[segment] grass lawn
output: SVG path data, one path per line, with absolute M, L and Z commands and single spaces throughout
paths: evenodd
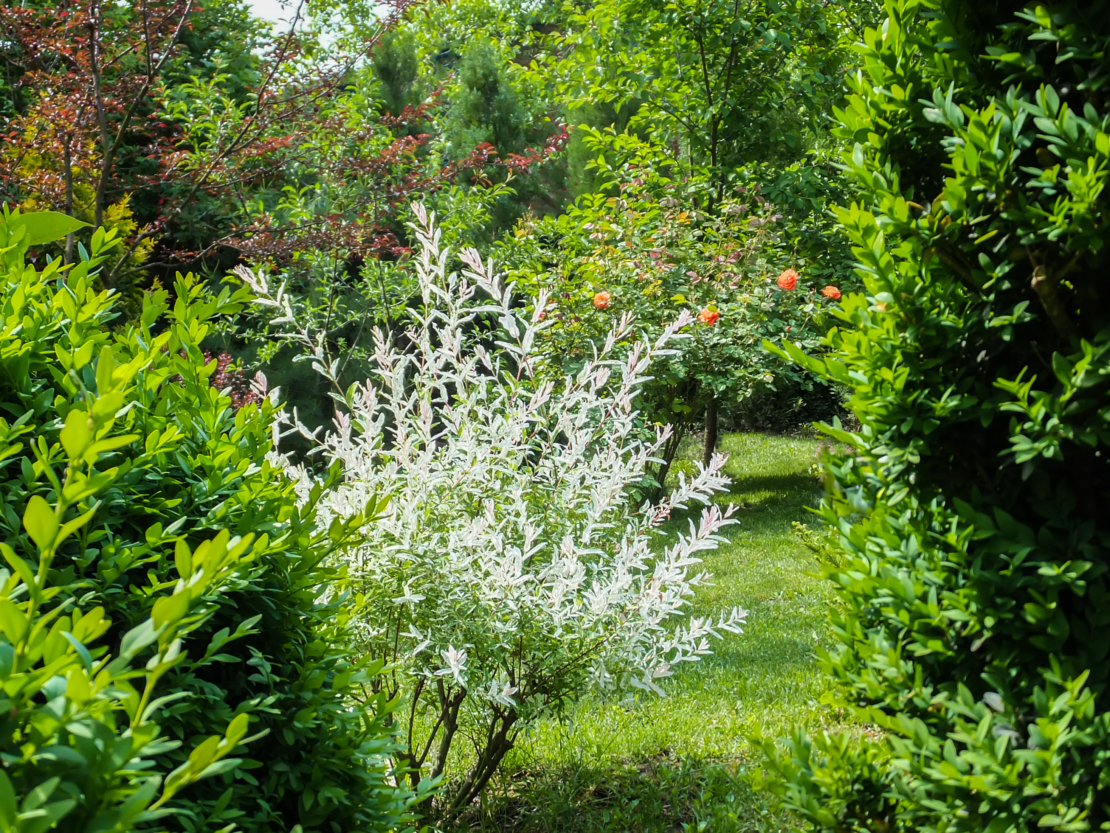
M 471 830 L 574 833 L 592 831 L 773 831 L 790 829 L 789 820 L 768 812 L 742 776 L 746 764 L 758 760 L 747 740 L 754 735 L 782 737 L 795 725 L 814 727 L 830 717 L 819 701 L 828 684 L 815 662 L 815 649 L 826 640 L 826 590 L 816 576 L 817 560 L 799 541 L 791 524 L 810 520 L 806 508 L 818 500 L 818 485 L 811 471 L 817 442 L 809 439 L 735 434 L 726 436 L 721 446 L 730 456 L 731 492 L 719 501 L 737 503 L 740 523 L 727 531 L 730 542 L 705 558 L 715 585 L 701 589 L 693 611 L 706 615 L 738 604 L 750 612 L 744 635 L 727 634 L 714 647 L 715 655 L 687 667 L 670 679 L 665 698 L 642 697 L 631 705 L 593 700 L 577 704 L 565 721 L 545 723 L 520 740 L 480 811 L 467 820 Z

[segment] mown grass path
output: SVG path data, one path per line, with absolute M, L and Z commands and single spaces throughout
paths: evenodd
M 715 584 L 699 591 L 693 612 L 704 616 L 739 604 L 750 612 L 744 635 L 725 634 L 712 657 L 684 667 L 669 682 L 665 698 L 642 697 L 632 705 L 592 700 L 576 705 L 565 722 L 547 722 L 521 741 L 481 812 L 469 820 L 473 830 L 578 832 L 593 831 L 777 831 L 790 828 L 787 820 L 768 813 L 741 774 L 753 757 L 750 736 L 782 737 L 797 725 L 816 726 L 825 712 L 819 701 L 829 684 L 816 665 L 816 649 L 826 641 L 826 590 L 817 575 L 818 563 L 795 534 L 793 524 L 812 520 L 806 509 L 818 500 L 818 485 L 812 469 L 817 441 L 799 438 L 733 434 L 725 437 L 722 448 L 730 455 L 731 492 L 718 502 L 739 504 L 739 524 L 727 530 L 730 543 L 705 558 Z

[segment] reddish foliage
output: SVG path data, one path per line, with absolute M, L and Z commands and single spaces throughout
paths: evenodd
M 233 409 L 237 411 L 248 405 L 261 403 L 261 397 L 252 379 L 248 377 L 244 370 L 233 368 L 234 360 L 230 354 L 225 351 L 218 354 L 215 358 L 216 367 L 209 381 L 210 386 L 225 393 L 230 397 Z M 206 365 L 213 361 L 213 355 L 206 350 L 204 354 Z
M 151 121 L 153 95 L 161 73 L 183 31 L 189 27 L 193 0 L 143 0 L 132 15 L 111 4 L 59 1 L 40 9 L 0 4 L 0 28 L 14 72 L 13 91 L 28 102 L 26 109 L 3 125 L 9 139 L 4 153 L 0 153 L 0 187 L 7 199 L 17 201 L 31 195 L 55 209 L 101 221 L 105 206 L 113 199 L 169 175 L 179 155 L 174 146 L 179 134 L 178 127 Z M 127 181 L 118 181 L 115 175 L 127 155 L 155 160 L 155 166 L 129 166 Z M 141 167 L 147 172 L 139 174 L 130 169 Z
M 434 193 L 469 175 L 476 184 L 489 185 L 487 170 L 499 167 L 523 173 L 551 158 L 567 145 L 568 133 L 565 127 L 551 137 L 542 148 L 529 150 L 523 155 L 511 154 L 501 157 L 493 145 L 481 143 L 462 159 L 433 167 L 419 153 L 432 137 L 424 133 L 397 138 L 376 156 L 343 159 L 333 167 L 324 168 L 319 172 L 341 182 L 346 176 L 356 175 L 376 184 L 377 190 L 367 190 L 359 205 L 348 216 L 330 215 L 299 226 L 278 225 L 269 217 L 248 228 L 241 228 L 228 243 L 250 257 L 283 262 L 297 251 L 338 251 L 345 257 L 397 258 L 408 254 L 408 247 L 401 245 L 393 231 L 401 208 L 418 196 Z M 406 114 L 413 119 L 428 117 L 435 100 L 414 108 L 406 107 L 401 116 L 382 118 L 395 128 L 405 126 Z M 336 130 L 342 125 L 330 125 Z M 362 138 L 356 133 L 350 138 Z
M 422 151 L 431 137 L 418 131 L 442 104 L 439 93 L 395 116 L 388 114 L 355 130 L 329 105 L 344 95 L 349 68 L 376 45 L 371 39 L 360 54 L 313 62 L 312 76 L 287 77 L 302 49 L 295 27 L 271 41 L 264 53 L 251 113 L 201 165 L 186 141 L 183 126 L 156 117 L 164 69 L 199 12 L 194 0 L 137 0 L 122 6 L 99 0 L 59 0 L 40 9 L 0 4 L 0 34 L 23 63 L 16 70 L 15 86 L 27 106 L 0 128 L 8 139 L 0 153 L 0 199 L 20 203 L 33 196 L 39 205 L 101 223 L 106 207 L 126 194 L 145 193 L 143 227 L 129 242 L 128 256 L 146 239 L 159 235 L 161 266 L 188 267 L 229 245 L 248 257 L 285 262 L 298 250 L 334 251 L 345 257 L 402 257 L 408 250 L 396 237 L 400 206 L 468 176 L 473 184 L 487 184 L 493 168 L 524 174 L 559 151 L 569 139 L 565 127 L 551 137 L 543 147 L 501 157 L 493 146 L 482 144 L 461 160 L 435 165 Z M 293 166 L 318 181 L 342 183 L 357 176 L 362 192 L 344 212 L 294 226 L 265 217 L 246 226 L 195 228 L 198 200 L 207 199 L 229 206 L 243 206 L 261 186 L 272 189 L 286 181 Z M 311 151 L 313 135 L 339 136 L 358 147 L 369 145 L 385 129 L 404 134 L 375 154 L 316 158 Z M 169 233 L 181 231 L 202 237 L 200 246 L 169 245 Z M 392 0 L 389 21 L 395 21 L 420 0 Z M 104 277 L 109 286 L 133 265 L 123 256 Z
M 342 93 L 345 75 L 362 53 L 315 64 L 311 77 L 286 77 L 302 49 L 295 24 L 267 46 L 259 71 L 263 79 L 254 92 L 251 113 L 201 165 L 191 164 L 183 126 L 157 119 L 164 70 L 200 11 L 193 0 L 140 0 L 126 4 L 61 0 L 38 9 L 0 4 L 0 37 L 5 43 L 15 93 L 25 106 L 0 128 L 6 140 L 0 152 L 0 200 L 21 204 L 32 197 L 38 208 L 50 208 L 102 224 L 106 208 L 124 195 L 149 192 L 153 215 L 140 218 L 147 226 L 129 242 L 132 252 L 146 239 L 173 229 L 186 211 L 204 196 L 238 204 L 256 185 L 281 181 L 291 156 L 313 130 L 320 130 L 323 105 Z M 164 251 L 167 261 L 176 264 L 195 260 L 230 241 L 217 233 L 201 251 Z M 415 0 L 395 0 L 390 20 L 402 13 Z M 382 168 L 398 160 L 403 148 L 379 161 Z M 105 278 L 109 284 L 129 258 L 123 258 Z

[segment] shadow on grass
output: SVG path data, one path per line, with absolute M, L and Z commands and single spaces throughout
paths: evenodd
M 806 509 L 817 505 L 821 492 L 813 477 L 806 472 L 792 475 L 737 477 L 728 491 L 713 500 L 718 504 L 735 504 L 737 508 L 734 517 L 741 523 L 725 534 L 734 539 L 737 534 L 765 538 L 792 538 L 792 524 L 797 521 L 808 523 L 813 517 Z
M 776 506 L 792 503 L 809 501 L 818 490 L 812 475 L 804 470 L 793 474 L 781 475 L 742 475 L 734 477 L 728 492 L 734 499 L 758 498 L 762 504 L 770 498 Z
M 548 833 L 553 830 L 562 833 L 676 833 L 687 830 L 703 833 L 741 833 L 785 829 L 785 819 L 768 810 L 761 795 L 752 790 L 736 763 L 695 759 L 676 760 L 666 755 L 649 760 L 616 764 L 603 768 L 581 764 L 536 770 L 518 769 L 501 777 L 482 808 L 474 807 L 453 832 L 483 833 Z
M 805 507 L 816 505 L 821 492 L 813 477 L 806 472 L 789 475 L 735 477 L 728 490 L 714 497 L 713 502 L 717 504 L 736 504 L 738 510 L 736 517 L 745 521 L 745 528 L 760 532 L 789 530 L 794 520 L 806 520 Z M 664 525 L 664 529 L 671 530 L 679 520 L 684 528 L 689 519 L 700 517 L 701 505 L 693 504 L 684 512 L 676 512 L 669 523 Z M 748 519 L 757 520 L 753 526 L 747 524 Z

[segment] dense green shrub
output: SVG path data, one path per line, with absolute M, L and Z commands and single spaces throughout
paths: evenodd
M 932 0 L 887 0 L 889 20 L 865 36 L 864 65 L 841 117 L 841 135 L 856 145 L 846 163 L 865 191 L 865 203 L 840 214 L 854 244 L 868 294 L 846 297 L 828 342 L 838 354 L 821 363 L 790 347 L 793 359 L 850 386 L 860 431 L 827 430 L 852 450 L 829 461 L 825 518 L 835 529 L 845 563 L 827 571 L 840 593 L 832 624 L 841 647 L 826 660 L 853 715 L 877 728 L 864 743 L 842 737 L 795 738 L 787 753 L 772 752 L 773 785 L 817 830 L 949 831 L 1110 830 L 1110 598 L 1106 595 L 1110 557 L 1110 424 L 1110 312 L 1105 245 L 1110 234 L 1110 120 L 1107 116 L 1110 4 L 1070 0 L 1029 6 Z
M 238 765 L 190 787 L 188 802 L 157 823 L 161 829 L 214 830 L 237 824 L 244 830 L 392 830 L 406 825 L 408 795 L 394 789 L 385 759 L 392 751 L 386 704 L 363 689 L 381 665 L 349 656 L 345 622 L 335 603 L 321 603 L 318 596 L 337 576 L 325 563 L 330 552 L 351 541 L 364 519 L 318 528 L 314 500 L 299 508 L 287 477 L 269 462 L 273 406 L 265 396 L 236 412 L 228 395 L 209 385 L 217 362 L 206 362 L 201 347 L 215 316 L 237 312 L 245 297 L 226 290 L 213 299 L 190 277 L 178 278 L 172 308 L 166 292 L 150 293 L 135 324 L 111 331 L 113 297 L 94 289 L 93 268 L 115 241 L 98 231 L 90 257 L 66 273 L 55 260 L 41 273 L 23 263 L 29 236 L 3 227 L 5 269 L 0 281 L 3 320 L 0 324 L 0 404 L 8 420 L 0 499 L 0 536 L 57 591 L 56 601 L 99 611 L 111 624 L 94 627 L 108 646 L 159 614 L 159 604 L 189 572 L 188 557 L 166 558 L 173 546 L 196 547 L 220 533 L 255 544 L 223 582 L 221 592 L 200 598 L 202 620 L 183 619 L 191 632 L 177 661 L 161 671 L 158 700 L 145 706 L 171 742 L 146 751 L 154 776 L 182 766 L 191 747 L 248 715 L 253 733 Z M 53 473 L 74 455 L 66 436 L 73 414 L 88 401 L 115 420 L 97 424 L 98 473 L 95 490 L 70 494 Z M 82 517 L 80 532 L 57 544 L 49 562 L 41 561 L 32 530 L 24 531 L 26 512 L 44 499 L 59 512 L 59 522 Z
M 231 540 L 226 531 L 192 549 L 182 539 L 176 542 L 174 556 L 182 581 L 155 588 L 150 581 L 136 584 L 153 601 L 148 615 L 123 635 L 115 658 L 97 642 L 111 626 L 101 606 L 90 607 L 72 593 L 72 575 L 58 554 L 75 535 L 86 550 L 104 537 L 94 522 L 99 501 L 109 496 L 122 467 L 111 465 L 119 449 L 136 442 L 138 434 L 112 434 L 121 409 L 154 345 L 128 364 L 118 365 L 113 347 L 104 345 L 86 389 L 66 404 L 51 434 L 34 437 L 27 417 L 0 421 L 0 470 L 6 469 L 28 448 L 36 462 L 24 457 L 20 472 L 5 472 L 33 491 L 19 518 L 9 503 L 0 504 L 10 532 L 0 551 L 8 567 L 0 568 L 0 795 L 0 830 L 30 833 L 60 825 L 71 830 L 125 831 L 168 814 L 174 794 L 191 783 L 234 767 L 239 762 L 226 757 L 246 734 L 249 716 L 241 713 L 228 725 L 225 739 L 214 735 L 191 751 L 182 765 L 164 779 L 150 769 L 150 757 L 168 746 L 152 716 L 159 702 L 150 699 L 161 676 L 185 661 L 180 639 L 205 624 L 214 598 L 237 567 L 266 547 L 252 535 Z M 51 263 L 41 275 L 22 263 L 27 244 L 51 239 L 51 228 L 78 225 L 58 214 L 0 219 L 0 246 L 5 284 L 0 310 L 3 320 L 2 365 L 7 374 L 27 372 L 41 311 L 44 281 L 58 275 L 60 262 Z M 101 231 L 92 238 L 92 256 L 68 271 L 67 284 L 79 298 L 88 291 L 91 270 L 112 241 Z M 79 368 L 89 367 L 93 352 L 59 344 L 57 359 Z M 155 647 L 143 673 L 130 662 L 151 645 Z M 23 327 L 32 333 L 30 343 L 17 336 Z M 167 549 L 172 541 L 152 542 Z

